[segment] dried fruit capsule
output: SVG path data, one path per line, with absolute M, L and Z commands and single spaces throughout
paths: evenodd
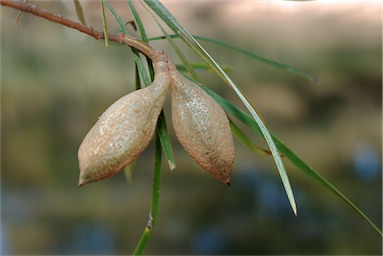
M 219 180 L 224 183 L 229 183 L 232 168 L 234 160 L 234 150 L 233 139 L 228 119 L 222 108 L 204 91 L 196 84 L 188 80 L 176 71 L 172 72 L 171 91 L 172 120 L 174 129 L 177 137 L 181 144 L 197 163 Z
M 163 106 L 170 81 L 168 74 L 164 72 L 167 68 L 167 62 L 160 61 L 153 64 L 157 71 L 154 82 L 148 87 L 133 92 L 121 98 L 107 109 L 88 133 L 80 146 L 78 154 L 80 169 L 80 175 L 79 186 L 88 183 L 100 180 L 116 174 L 126 166 L 137 158 L 148 145 L 154 133 L 158 117 Z

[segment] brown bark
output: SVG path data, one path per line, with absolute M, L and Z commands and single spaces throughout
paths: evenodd
M 85 26 L 80 23 L 76 22 L 52 13 L 48 11 L 39 8 L 29 3 L 11 1 L 9 0 L 0 0 L 1 5 L 10 7 L 19 10 L 19 11 L 29 13 L 45 19 L 79 31 L 93 37 L 97 40 L 104 39 L 104 33 L 96 30 L 89 26 Z M 158 57 L 157 51 L 144 42 L 138 39 L 122 33 L 117 35 L 108 34 L 108 39 L 115 42 L 128 45 L 129 46 L 135 48 L 153 60 Z

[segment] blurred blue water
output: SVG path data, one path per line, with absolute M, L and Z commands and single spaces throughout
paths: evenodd
M 354 150 L 353 163 L 353 170 L 356 176 L 361 179 L 365 181 L 370 181 L 374 180 L 378 177 L 381 170 L 381 160 L 379 156 L 378 151 L 375 147 L 370 144 L 366 143 L 362 143 L 357 146 Z
M 0 254 L 3 255 L 9 255 L 11 252 L 9 247 L 9 243 L 6 231 L 6 226 L 5 228 L 4 223 L 1 224 L 0 235 Z
M 191 247 L 191 252 L 196 255 L 215 254 L 225 254 L 227 247 L 228 242 L 225 237 L 223 232 L 215 227 L 208 227 L 205 229 L 201 230 L 192 242 Z
M 46 214 L 40 214 L 45 209 L 51 209 L 55 206 L 51 206 L 46 197 L 43 190 L 39 191 L 36 189 L 25 189 L 16 193 L 9 190 L 8 186 L 2 186 L 2 220 L 0 232 L 0 249 L 1 255 L 24 254 L 31 253 L 25 245 L 28 245 L 27 236 L 29 230 L 34 229 L 36 237 L 42 236 L 39 233 L 49 230 L 53 230 L 47 236 L 43 235 L 46 241 L 41 243 L 40 253 L 49 255 L 60 254 L 78 255 L 87 254 L 106 254 L 110 255 L 115 253 L 116 249 L 116 238 L 109 226 L 105 226 L 104 222 L 100 223 L 95 221 L 80 220 L 64 214 L 54 215 L 49 214 L 54 210 Z M 19 243 L 15 243 L 14 237 L 12 237 L 12 229 L 18 230 L 23 237 L 17 237 L 22 241 Z M 34 241 L 33 237 L 30 241 Z
M 258 164 L 252 163 L 249 167 L 244 169 L 241 173 L 241 175 L 239 178 L 239 185 L 247 188 L 253 190 L 254 198 L 254 209 L 263 209 L 274 216 L 277 217 L 281 217 L 286 215 L 290 215 L 292 210 L 287 198 L 286 193 L 279 177 L 280 176 L 273 175 L 267 172 L 267 169 Z M 295 197 L 297 197 L 297 191 L 294 191 Z
M 102 226 L 99 226 L 88 223 L 89 224 L 81 224 L 73 231 L 72 236 L 69 242 L 64 250 L 66 254 L 103 254 L 110 255 L 114 254 L 115 250 L 115 238 L 108 229 Z

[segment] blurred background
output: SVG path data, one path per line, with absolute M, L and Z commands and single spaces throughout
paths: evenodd
M 77 150 L 83 138 L 104 110 L 120 97 L 134 90 L 134 65 L 128 47 L 113 44 L 106 50 L 104 43 L 72 30 L 28 14 L 21 14 L 18 29 L 16 23 L 17 11 L 1 6 L 1 254 L 131 254 L 148 220 L 154 159 L 154 145 L 153 141 L 138 160 L 131 176 L 122 173 L 106 180 L 78 188 Z M 218 46 L 201 42 L 219 63 L 230 67 L 229 75 L 237 83 L 263 116 L 270 130 L 347 196 L 381 228 L 382 221 L 382 134 L 382 90 L 381 1 L 319 1 L 297 2 L 272 1 L 163 1 L 165 5 L 192 34 L 219 39 L 271 59 L 303 69 L 321 80 L 320 85 L 255 61 L 245 56 Z M 168 101 L 165 107 L 178 169 L 171 173 L 164 159 L 158 223 L 144 254 L 382 254 L 382 239 L 372 227 L 349 207 L 286 160 L 286 165 L 298 207 L 298 218 L 293 215 L 272 158 L 254 154 L 235 139 L 236 159 L 230 187 L 223 185 L 193 162 L 177 141 L 172 130 Z M 234 92 L 212 73 L 200 71 L 206 85 L 243 109 Z M 43 1 L 34 4 L 63 16 L 77 20 L 72 1 Z M 102 27 L 98 1 L 81 1 L 89 24 L 99 31 Z M 161 32 L 140 4 L 135 2 L 150 36 L 159 36 Z M 110 1 L 125 21 L 133 20 L 125 1 Z M 256 144 L 264 148 L 268 147 L 258 136 L 237 122 Z M 109 33 L 119 33 L 119 27 L 108 12 Z M 171 51 L 166 41 L 156 41 L 151 44 L 156 48 Z M 201 61 L 177 41 L 190 60 Z

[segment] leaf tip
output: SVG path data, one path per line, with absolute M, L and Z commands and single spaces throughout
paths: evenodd
M 296 207 L 294 207 L 293 210 L 295 217 L 298 217 L 298 215 Z
M 169 160 L 168 159 L 168 164 L 171 171 L 174 171 L 176 168 L 176 166 L 174 162 Z

